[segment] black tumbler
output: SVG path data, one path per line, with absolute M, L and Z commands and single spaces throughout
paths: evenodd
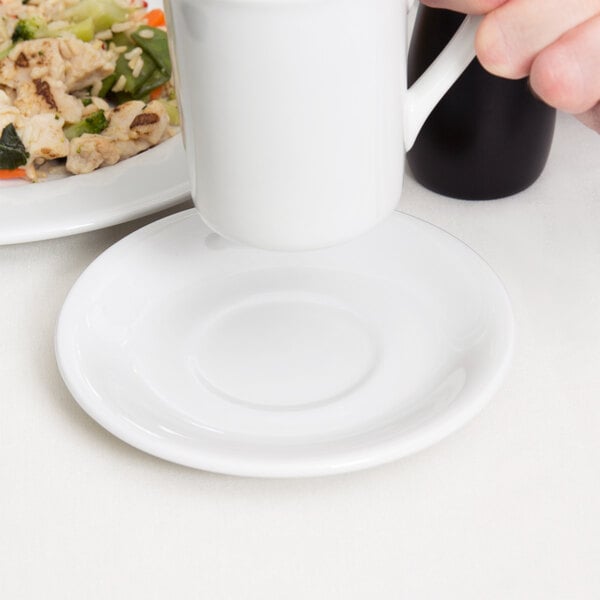
M 434 192 L 461 199 L 480 200 L 499 198 L 514 194 L 530 186 L 542 173 L 550 151 L 555 127 L 556 111 L 532 95 L 527 79 L 509 80 L 490 75 L 475 58 L 460 78 L 443 98 L 427 120 L 407 158 L 415 178 L 423 185 Z M 464 15 L 450 11 L 419 6 L 408 57 L 408 84 L 412 84 L 440 53 L 462 22 Z

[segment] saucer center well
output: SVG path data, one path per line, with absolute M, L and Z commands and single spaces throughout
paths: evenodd
M 250 300 L 220 312 L 205 324 L 196 343 L 196 352 L 192 362 L 196 376 L 206 385 L 231 401 L 271 409 L 287 410 L 335 401 L 352 392 L 366 380 L 375 367 L 378 353 L 376 341 L 369 328 L 360 318 L 342 307 L 320 302 L 269 297 Z

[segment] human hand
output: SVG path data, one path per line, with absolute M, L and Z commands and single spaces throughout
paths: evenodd
M 576 114 L 585 124 L 600 132 L 600 0 L 423 0 L 429 7 L 444 8 L 471 14 L 486 14 L 477 34 L 476 49 L 481 64 L 493 74 L 512 79 L 529 76 L 531 88 L 544 101 L 560 110 Z

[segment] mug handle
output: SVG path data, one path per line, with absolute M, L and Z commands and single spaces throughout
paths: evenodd
M 430 66 L 408 90 L 404 102 L 404 141 L 406 151 L 410 150 L 427 118 L 438 103 L 476 56 L 475 47 L 475 38 L 478 27 L 484 17 L 477 15 L 468 15 L 445 48 Z M 409 11 L 414 4 L 414 0 L 407 1 Z

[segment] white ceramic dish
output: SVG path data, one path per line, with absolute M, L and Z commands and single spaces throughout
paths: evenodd
M 181 135 L 177 136 L 141 154 L 113 166 L 100 169 L 89 174 L 63 178 L 36 184 L 22 182 L 10 185 L 0 181 L 0 244 L 22 243 L 65 236 L 94 230 L 124 222 L 156 212 L 188 199 L 190 189 Z
M 323 475 L 360 469 L 396 459 L 429 446 L 462 426 L 484 406 L 498 387 L 507 368 L 513 344 L 513 317 L 505 289 L 486 263 L 459 240 L 426 223 L 398 212 L 367 235 L 341 246 L 312 252 L 276 253 L 234 245 L 211 233 L 194 210 L 178 213 L 135 232 L 102 254 L 84 273 L 69 294 L 59 320 L 56 343 L 57 360 L 63 377 L 74 398 L 95 420 L 122 440 L 153 455 L 192 467 L 236 475 L 277 477 Z
M 0 245 L 29 242 L 60 237 L 94 230 L 124 222 L 162 210 L 189 198 L 190 186 L 181 134 L 156 147 L 113 166 L 100 169 L 87 175 L 69 176 L 39 183 L 0 181 Z M 150 0 L 149 9 L 163 6 L 158 0 Z

